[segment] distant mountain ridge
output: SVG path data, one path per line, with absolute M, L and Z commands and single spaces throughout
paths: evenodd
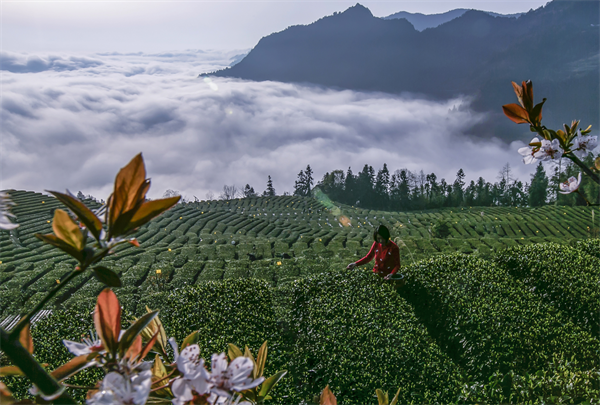
M 502 115 L 501 105 L 516 101 L 510 82 L 532 79 L 537 101 L 548 98 L 544 108 L 544 125 L 555 128 L 574 119 L 581 119 L 583 125 L 592 124 L 597 130 L 599 122 L 599 49 L 599 3 L 588 1 L 555 1 L 515 18 L 494 17 L 485 12 L 469 10 L 460 16 L 437 27 L 418 32 L 407 19 L 384 19 L 374 17 L 368 9 L 359 4 L 305 26 L 294 26 L 262 38 L 246 57 L 234 66 L 211 74 L 216 76 L 233 77 L 256 81 L 269 80 L 285 82 L 309 83 L 336 88 L 394 93 L 411 93 L 434 99 L 446 99 L 462 95 L 473 96 L 473 109 L 490 112 L 490 120 L 474 130 L 478 136 L 495 136 L 509 141 L 520 131 Z
M 470 9 L 454 9 L 444 13 L 434 14 L 411 13 L 403 11 L 382 18 L 385 19 L 399 19 L 404 18 L 412 24 L 416 30 L 421 31 L 428 28 L 434 28 L 438 26 L 461 16 Z M 508 14 L 508 15 L 491 12 L 485 12 L 489 15 L 495 17 L 516 18 L 520 17 L 523 13 Z

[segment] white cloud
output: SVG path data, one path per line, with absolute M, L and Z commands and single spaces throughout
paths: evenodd
M 0 153 L 1 189 L 60 190 L 82 191 L 106 199 L 116 172 L 137 153 L 143 152 L 149 175 L 152 179 L 151 198 L 160 197 L 167 188 L 177 190 L 189 198 L 195 195 L 202 199 L 209 190 L 218 195 L 224 184 L 234 184 L 241 189 L 247 182 L 260 192 L 265 189 L 267 176 L 271 174 L 277 192 L 291 191 L 298 172 L 310 164 L 318 181 L 326 171 L 351 167 L 355 174 L 367 163 L 377 170 L 386 162 L 391 171 L 401 168 L 424 171 L 452 181 L 459 168 L 463 168 L 469 180 L 481 176 L 494 183 L 498 172 L 508 161 L 518 177 L 527 182 L 535 167 L 522 165 L 516 150 L 524 144 L 517 142 L 507 145 L 498 141 L 477 139 L 466 135 L 473 126 L 484 121 L 486 116 L 469 111 L 467 98 L 437 102 L 386 94 L 335 90 L 274 82 L 255 82 L 217 78 L 206 81 L 196 75 L 228 65 L 240 51 L 227 53 L 187 51 L 158 54 L 108 54 L 57 56 L 7 54 L 14 65 L 27 66 L 28 60 L 43 60 L 47 69 L 34 73 L 2 72 L 2 133 Z M 56 69 L 57 61 L 70 61 L 72 69 Z

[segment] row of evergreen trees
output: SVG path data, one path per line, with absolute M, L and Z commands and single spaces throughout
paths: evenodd
M 503 206 L 536 207 L 548 204 L 554 204 L 572 206 L 577 205 L 596 204 L 600 203 L 600 187 L 584 175 L 579 192 L 566 195 L 558 193 L 560 183 L 572 176 L 576 178 L 580 170 L 569 161 L 564 161 L 562 165 L 554 167 L 549 178 L 540 161 L 529 182 L 524 183 L 513 178 L 510 166 L 508 162 L 499 172 L 497 182 L 491 183 L 480 177 L 466 185 L 464 170 L 459 169 L 453 182 L 449 183 L 443 178 L 439 180 L 435 173 L 414 172 L 407 169 L 400 169 L 391 174 L 386 163 L 377 173 L 371 165 L 365 165 L 360 173 L 355 175 L 350 167 L 345 174 L 341 169 L 326 173 L 317 185 L 333 200 L 341 203 L 370 209 L 404 211 L 466 206 Z M 314 184 L 313 171 L 309 165 L 298 173 L 293 194 L 299 196 L 310 196 Z M 259 194 L 247 183 L 241 193 L 242 197 L 255 197 Z M 277 195 L 270 175 L 266 190 L 260 195 L 267 196 Z M 583 163 L 593 166 L 594 155 L 590 153 Z
M 597 185 L 585 176 L 580 187 L 581 194 L 575 193 L 566 195 L 558 193 L 559 184 L 571 176 L 576 177 L 580 170 L 569 162 L 555 168 L 550 178 L 546 173 L 540 161 L 528 184 L 514 179 L 508 163 L 499 171 L 497 183 L 490 183 L 481 177 L 476 181 L 466 184 L 464 171 L 460 168 L 452 184 L 443 179 L 439 180 L 434 173 L 428 174 L 401 169 L 391 174 L 386 164 L 376 173 L 372 166 L 366 164 L 356 176 L 349 167 L 345 174 L 341 169 L 326 173 L 317 185 L 333 200 L 342 203 L 371 209 L 404 211 L 466 206 L 528 206 L 535 207 L 547 204 L 570 205 L 586 205 L 586 199 L 593 204 L 598 204 L 600 191 Z M 295 195 L 309 195 L 313 182 L 312 171 L 308 165 L 306 170 L 299 172 L 294 191 Z M 586 164 L 593 165 L 593 154 L 586 159 Z

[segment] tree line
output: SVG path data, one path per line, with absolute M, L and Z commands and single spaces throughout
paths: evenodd
M 333 200 L 341 203 L 370 209 L 400 211 L 432 209 L 446 207 L 477 206 L 501 206 L 536 207 L 548 204 L 569 205 L 587 205 L 586 200 L 593 204 L 598 204 L 600 191 L 597 185 L 584 176 L 580 188 L 580 192 L 566 195 L 558 193 L 559 184 L 571 176 L 577 177 L 579 169 L 568 161 L 561 167 L 556 166 L 549 178 L 540 161 L 529 182 L 524 183 L 514 178 L 508 163 L 499 171 L 497 182 L 491 183 L 480 177 L 475 181 L 466 182 L 463 169 L 459 169 L 454 180 L 450 182 L 438 178 L 434 173 L 426 174 L 422 171 L 416 172 L 405 169 L 400 169 L 391 174 L 386 163 L 376 172 L 372 166 L 366 165 L 355 175 L 350 167 L 346 172 L 339 170 L 326 173 L 317 185 Z M 311 188 L 304 174 L 304 178 L 299 174 L 294 195 L 307 195 L 306 190 Z M 593 165 L 593 155 L 586 158 L 586 164 Z

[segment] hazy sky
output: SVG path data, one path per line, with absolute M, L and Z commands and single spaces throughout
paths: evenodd
M 1 4 L 2 50 L 18 52 L 139 52 L 152 52 L 189 49 L 250 49 L 264 36 L 283 30 L 291 25 L 306 24 L 337 11 L 342 11 L 354 5 L 357 1 L 300 1 L 282 0 L 260 1 L 101 1 L 3 0 Z M 543 6 L 548 1 L 540 0 L 466 1 L 462 0 L 374 1 L 360 1 L 376 16 L 383 17 L 400 11 L 417 12 L 428 14 L 442 13 L 457 8 L 471 8 L 507 14 L 523 12 Z
M 472 112 L 469 99 L 430 101 L 392 94 L 334 90 L 305 85 L 225 79 L 203 80 L 197 74 L 229 66 L 241 52 L 251 49 L 261 37 L 296 24 L 305 24 L 357 4 L 353 1 L 264 1 L 203 2 L 95 1 L 0 1 L 2 34 L 0 82 L 0 189 L 79 191 L 106 199 L 115 175 L 136 153 L 143 152 L 152 182 L 150 197 L 159 198 L 167 188 L 177 190 L 189 198 L 204 198 L 209 191 L 218 196 L 224 185 L 252 185 L 259 194 L 265 189 L 267 176 L 271 175 L 278 194 L 292 191 L 298 172 L 310 164 L 318 182 L 326 172 L 351 167 L 356 175 L 366 163 L 379 170 L 385 161 L 392 172 L 397 169 L 422 170 L 452 182 L 458 169 L 463 168 L 469 181 L 481 176 L 493 183 L 503 165 L 510 163 L 515 177 L 527 182 L 536 167 L 523 164 L 517 150 L 532 139 L 525 127 L 515 125 L 514 132 L 522 134 L 522 140 L 509 145 L 492 139 L 475 139 L 469 135 L 472 127 L 486 118 L 485 114 Z M 544 1 L 361 1 L 378 17 L 401 11 L 439 13 L 458 8 L 473 8 L 507 14 L 526 11 L 545 5 Z

